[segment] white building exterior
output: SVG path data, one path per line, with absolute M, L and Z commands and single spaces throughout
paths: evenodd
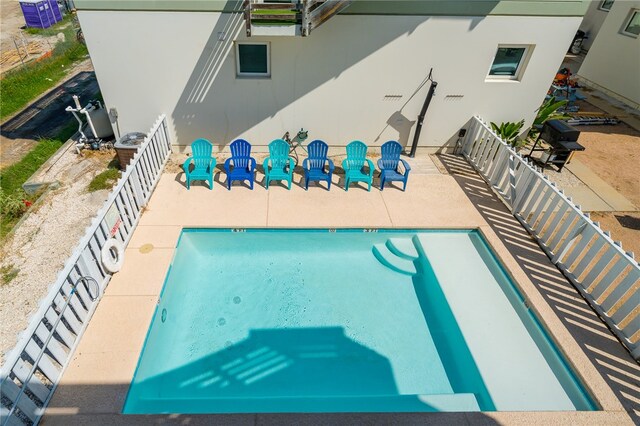
M 631 19 L 640 20 L 640 1 L 618 0 L 613 3 L 592 44 L 578 72 L 581 83 L 599 90 L 615 98 L 636 109 L 640 109 L 640 36 L 628 31 Z
M 579 29 L 586 32 L 588 37 L 582 44 L 582 49 L 588 51 L 596 38 L 598 33 L 608 14 L 612 4 L 604 0 L 592 0 L 586 12 Z
M 122 2 L 77 0 L 79 17 L 106 105 L 118 111 L 120 132 L 143 131 L 161 113 L 167 113 L 174 142 L 184 149 L 196 138 L 205 137 L 221 149 L 239 136 L 263 147 L 289 130 L 294 135 L 301 127 L 309 130 L 310 139 L 323 139 L 332 146 L 343 146 L 356 138 L 375 148 L 391 138 L 409 146 L 429 84 L 423 84 L 431 68 L 438 85 L 425 120 L 418 147 L 435 150 L 452 147 L 459 131 L 474 114 L 495 122 L 524 120 L 530 125 L 582 19 L 589 2 L 576 1 L 436 2 L 445 14 L 413 13 L 409 6 L 396 15 L 380 13 L 348 14 L 358 1 L 305 37 L 246 37 L 242 13 L 198 10 L 172 10 L 171 2 L 144 2 L 145 10 L 123 10 Z M 237 42 L 265 42 L 269 45 L 270 77 L 250 78 L 236 76 Z M 488 75 L 499 46 L 527 48 L 515 79 L 497 79 Z M 487 10 L 477 11 L 481 2 Z

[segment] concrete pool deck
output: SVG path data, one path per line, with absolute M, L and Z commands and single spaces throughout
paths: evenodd
M 121 271 L 114 275 L 45 413 L 42 424 L 285 424 L 429 423 L 442 424 L 633 424 L 637 417 L 639 367 L 580 296 L 546 257 L 515 219 L 460 157 L 442 156 L 447 174 L 440 174 L 435 168 L 427 173 L 416 173 L 410 178 L 406 193 L 391 187 L 369 191 L 353 185 L 347 193 L 338 185 L 338 176 L 334 176 L 334 187 L 329 191 L 317 186 L 306 191 L 298 185 L 301 177 L 296 174 L 291 191 L 273 183 L 268 192 L 260 186 L 262 175 L 258 174 L 254 191 L 235 185 L 230 192 L 217 181 L 212 191 L 198 183 L 186 191 L 182 174 L 164 173 L 125 252 L 125 261 Z M 190 415 L 125 416 L 121 412 L 177 240 L 183 227 L 309 227 L 328 228 L 351 227 L 374 228 L 479 228 L 546 327 L 603 409 L 597 412 L 555 412 L 421 413 Z

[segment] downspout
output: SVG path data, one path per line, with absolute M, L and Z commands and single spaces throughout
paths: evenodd
M 418 143 L 424 120 L 426 113 L 431 101 L 438 83 L 432 80 L 432 68 L 429 73 L 428 79 L 431 83 L 428 93 L 420 113 L 418 117 L 417 125 L 414 136 L 410 152 L 409 157 L 413 158 L 415 155 Z

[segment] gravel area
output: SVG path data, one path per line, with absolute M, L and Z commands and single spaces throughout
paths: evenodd
M 104 169 L 109 160 L 113 157 L 113 153 L 97 152 L 87 152 L 84 157 L 77 156 L 72 146 L 45 175 L 45 180 L 59 180 L 61 186 L 44 194 L 5 243 L 0 251 L 0 267 L 10 266 L 19 270 L 17 276 L 8 283 L 0 286 L 0 349 L 3 363 L 6 353 L 14 347 L 19 333 L 27 327 L 31 315 L 37 310 L 40 300 L 47 294 L 49 286 L 54 282 L 59 271 L 85 232 L 91 221 L 108 196 L 108 191 L 104 190 L 91 193 L 87 192 L 87 187 L 93 176 Z
M 559 188 L 586 187 L 584 183 L 567 169 L 565 167 L 560 173 L 556 167 L 548 167 L 544 169 L 544 174 L 548 176 L 551 181 L 556 183 Z M 444 174 L 449 174 L 439 157 L 440 154 L 431 154 L 430 157 L 440 172 Z M 520 152 L 524 155 L 529 153 L 530 146 L 522 149 Z

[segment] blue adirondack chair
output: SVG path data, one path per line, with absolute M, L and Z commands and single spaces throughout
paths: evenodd
M 403 147 L 396 141 L 388 141 L 381 146 L 381 158 L 377 161 L 378 166 L 381 171 L 380 178 L 380 190 L 383 190 L 384 184 L 389 181 L 403 181 L 403 191 L 405 190 L 411 168 L 405 160 L 399 158 Z M 402 163 L 403 168 L 399 167 Z
M 331 160 L 327 158 L 328 146 L 323 140 L 315 140 L 307 145 L 308 156 L 309 157 L 303 160 L 303 167 L 305 175 L 305 190 L 308 190 L 309 181 L 327 181 L 328 185 L 327 189 L 330 190 L 331 184 L 332 174 L 334 170 L 334 164 Z M 327 172 L 324 165 L 328 164 L 328 170 Z
M 225 161 L 224 166 L 227 176 L 227 186 L 230 191 L 232 181 L 238 180 L 241 181 L 248 180 L 250 184 L 250 189 L 253 189 L 256 162 L 255 158 L 251 157 L 251 144 L 243 139 L 238 139 L 230 144 L 230 148 L 232 156 Z
M 183 163 L 183 168 L 185 175 L 187 189 L 190 189 L 190 185 L 191 181 L 200 180 L 204 180 L 208 181 L 210 190 L 213 188 L 213 174 L 216 164 L 216 159 L 212 157 L 212 145 L 207 139 L 198 139 L 191 143 L 192 155 Z M 191 163 L 195 164 L 193 170 L 190 170 Z
M 268 183 L 272 180 L 286 180 L 288 184 L 288 189 L 291 189 L 293 172 L 295 165 L 294 159 L 288 156 L 290 147 L 288 143 L 281 139 L 276 139 L 269 144 L 269 156 L 265 159 L 263 164 L 266 184 L 266 189 L 270 188 Z
M 342 166 L 345 172 L 345 190 L 348 191 L 349 186 L 352 182 L 356 182 L 360 181 L 368 183 L 368 191 L 370 191 L 373 179 L 373 174 L 375 169 L 372 161 L 366 158 L 367 147 L 362 141 L 353 141 L 347 145 L 346 150 L 347 154 L 347 158 L 342 162 Z M 365 165 L 368 165 L 368 171 L 364 170 Z

